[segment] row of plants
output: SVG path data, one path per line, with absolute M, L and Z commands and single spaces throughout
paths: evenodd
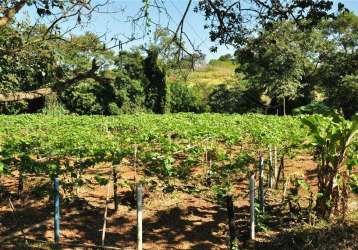
M 280 156 L 291 154 L 308 146 L 309 152 L 316 156 L 318 162 L 319 194 L 317 198 L 317 208 L 324 217 L 331 214 L 334 205 L 346 206 L 346 195 L 349 183 L 355 189 L 353 167 L 357 165 L 357 141 L 354 137 L 357 133 L 357 120 L 355 115 L 352 121 L 347 121 L 337 115 L 332 117 L 308 116 L 303 118 L 291 117 L 264 116 L 255 114 L 239 115 L 179 113 L 181 114 L 160 115 L 144 114 L 106 117 L 100 116 L 52 116 L 36 115 L 0 116 L 0 171 L 6 174 L 19 173 L 18 193 L 20 193 L 27 174 L 56 176 L 61 177 L 63 188 L 72 191 L 74 186 L 83 185 L 87 182 L 82 176 L 88 168 L 95 167 L 97 163 L 106 162 L 118 167 L 124 158 L 128 159 L 132 165 L 136 165 L 142 174 L 154 177 L 163 182 L 167 192 L 174 189 L 173 181 L 178 179 L 188 181 L 193 177 L 195 170 L 199 168 L 203 184 L 210 188 L 220 200 L 233 193 L 233 189 L 243 177 L 256 169 L 259 152 L 266 153 L 270 145 L 275 145 Z M 117 176 L 115 172 L 117 168 L 113 167 L 113 176 Z M 103 178 L 97 177 L 98 182 L 103 182 Z
M 223 159 L 243 148 L 256 150 L 269 144 L 274 144 L 280 147 L 286 147 L 299 144 L 307 131 L 301 127 L 298 118 L 254 115 L 189 114 L 164 115 L 160 116 L 148 114 L 115 116 L 111 117 L 93 116 L 52 116 L 36 115 L 0 116 L 0 159 L 2 172 L 12 173 L 15 168 L 23 174 L 30 173 L 57 175 L 77 176 L 87 168 L 93 167 L 100 162 L 109 162 L 113 164 L 118 164 L 125 158 L 133 159 L 135 147 L 138 149 L 138 159 L 142 164 L 146 173 L 161 173 L 166 176 L 174 177 L 181 174 L 179 168 L 174 166 L 179 158 L 183 158 L 184 164 L 194 166 L 196 161 L 201 160 L 203 153 L 215 149 Z

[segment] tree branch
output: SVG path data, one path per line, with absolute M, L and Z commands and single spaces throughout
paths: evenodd
M 42 88 L 32 91 L 26 91 L 17 92 L 6 94 L 0 94 L 0 102 L 10 102 L 26 100 L 31 100 L 40 98 L 51 94 L 55 92 L 50 88 Z
M 69 87 L 83 80 L 89 79 L 93 79 L 96 81 L 101 82 L 105 84 L 109 84 L 111 80 L 110 78 L 103 77 L 96 74 L 96 71 L 102 66 L 96 64 L 95 58 L 92 62 L 92 68 L 86 72 L 80 73 L 74 77 L 67 80 L 61 81 L 56 84 L 52 87 L 43 88 L 31 91 L 22 91 L 6 94 L 0 94 L 0 102 L 10 102 L 26 100 L 32 100 L 40 98 L 52 94 L 58 94 L 62 92 Z
M 21 0 L 21 1 L 14 3 L 15 4 L 11 7 L 7 8 L 2 8 L 3 16 L 1 17 L 0 18 L 0 28 L 6 26 L 14 17 L 24 6 L 27 2 L 27 0 Z

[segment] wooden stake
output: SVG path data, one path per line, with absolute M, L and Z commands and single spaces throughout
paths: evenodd
M 134 183 L 136 183 L 137 173 L 137 145 L 135 145 L 134 148 Z
M 281 172 L 284 178 L 283 170 L 284 172 L 284 156 L 282 156 L 280 160 L 280 165 L 278 171 L 278 173 L 276 181 L 276 189 L 278 188 L 279 180 L 281 174 Z
M 101 246 L 104 246 L 105 242 L 106 227 L 107 215 L 109 199 L 110 187 L 110 180 L 107 185 L 107 192 L 105 206 L 104 219 L 102 231 L 102 239 Z
M 263 178 L 264 164 L 264 159 L 262 154 L 260 154 L 259 161 L 259 195 L 260 209 L 263 214 L 264 211 L 264 182 Z
M 60 239 L 60 204 L 59 185 L 59 181 L 58 177 L 55 177 L 54 182 L 54 210 L 55 208 L 54 215 L 54 235 L 55 243 L 59 243 Z
M 24 185 L 24 180 L 25 178 L 22 170 L 19 170 L 18 185 L 18 187 L 17 194 L 18 197 L 19 199 L 23 191 Z
M 79 186 L 78 181 L 80 178 L 80 170 L 78 169 L 76 169 L 76 183 L 75 190 L 77 198 L 79 194 Z
M 272 151 L 272 147 L 273 146 L 269 145 L 269 168 L 268 183 L 269 188 L 272 188 L 273 186 L 273 166 Z
M 277 148 L 278 147 L 274 146 L 274 175 L 275 185 L 276 183 L 278 173 L 277 154 Z
M 118 191 L 117 174 L 117 166 L 115 165 L 113 165 L 113 193 L 114 207 L 114 211 L 117 211 L 118 210 L 118 206 L 119 204 L 117 191 Z
M 143 249 L 142 234 L 143 236 L 142 225 L 143 214 L 142 207 L 143 191 L 142 184 L 139 183 L 136 187 L 137 199 L 137 250 L 141 250 Z
M 250 199 L 250 238 L 251 240 L 255 240 L 255 174 L 253 173 L 250 177 L 249 181 Z
M 226 198 L 226 203 L 228 220 L 229 230 L 229 249 L 233 249 L 235 241 L 236 241 L 236 237 L 234 215 L 234 207 L 232 195 L 227 195 Z
M 288 177 L 285 182 L 284 187 L 282 201 L 283 204 L 286 196 L 286 194 L 288 185 L 290 181 L 290 178 Z

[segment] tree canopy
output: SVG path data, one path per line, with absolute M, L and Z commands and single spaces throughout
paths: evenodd
M 333 1 L 299 0 L 282 1 L 276 0 L 228 1 L 187 1 L 187 6 L 176 30 L 157 25 L 149 45 L 116 52 L 105 44 L 98 35 L 90 32 L 75 35 L 61 29 L 60 22 L 77 17 L 76 23 L 80 22 L 82 16 L 91 16 L 91 12 L 100 9 L 101 4 L 94 5 L 89 1 L 13 1 L 0 2 L 0 94 L 1 112 L 36 112 L 44 106 L 45 96 L 55 95 L 68 111 L 83 114 L 115 114 L 141 111 L 158 113 L 188 111 L 202 112 L 209 110 L 217 112 L 263 112 L 274 113 L 277 108 L 285 107 L 283 113 L 289 112 L 299 107 L 316 103 L 340 110 L 348 117 L 357 112 L 357 77 L 358 17 L 339 4 L 337 12 L 333 12 Z M 219 44 L 234 45 L 235 53 L 220 56 L 218 60 L 237 68 L 234 79 L 215 87 L 204 85 L 190 86 L 187 81 L 190 71 L 205 68 L 204 55 L 197 51 L 190 53 L 187 46 L 192 46 L 183 28 L 184 21 L 190 8 L 204 14 L 211 39 Z M 33 24 L 16 19 L 18 12 L 27 5 L 41 17 L 47 16 L 50 21 Z M 140 17 L 151 23 L 149 8 L 164 8 L 163 2 L 144 1 Z

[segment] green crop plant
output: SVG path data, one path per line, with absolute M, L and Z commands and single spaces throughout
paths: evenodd
M 329 219 L 333 212 L 339 212 L 344 215 L 347 210 L 348 195 L 349 189 L 350 173 L 349 169 L 354 166 L 348 164 L 357 152 L 353 149 L 357 148 L 355 144 L 358 131 L 358 115 L 353 116 L 351 122 L 336 114 L 334 114 L 330 117 L 326 117 L 319 115 L 305 117 L 302 119 L 303 123 L 309 127 L 310 131 L 310 140 L 309 144 L 315 148 L 314 154 L 318 163 L 318 187 L 319 191 L 317 196 L 315 209 L 319 218 Z

